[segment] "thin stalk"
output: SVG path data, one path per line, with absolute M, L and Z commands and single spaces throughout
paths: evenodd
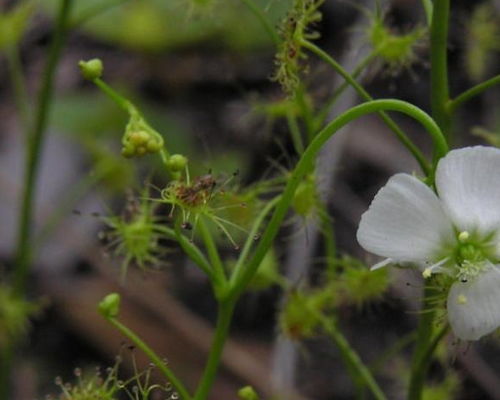
M 197 390 L 192 400 L 205 400 L 207 397 L 213 385 L 222 354 L 225 342 L 227 338 L 233 313 L 234 312 L 235 300 L 231 300 L 227 301 L 219 302 L 218 313 L 214 336 L 211 347 L 209 356 Z
M 14 291 L 18 294 L 23 294 L 32 254 L 31 249 L 31 228 L 33 216 L 37 173 L 42 147 L 44 141 L 53 91 L 53 83 L 55 73 L 67 32 L 67 23 L 72 0 L 61 0 L 61 4 L 57 18 L 55 30 L 51 44 L 48 59 L 43 73 L 41 89 L 38 98 L 34 121 L 28 136 L 28 147 L 24 177 L 24 190 L 19 221 L 19 227 L 17 239 L 16 260 L 14 274 Z
M 500 84 L 500 75 L 496 76 L 476 85 L 473 87 L 465 91 L 464 92 L 448 102 L 447 107 L 448 112 L 452 114 L 456 109 L 464 103 L 468 101 L 472 98 L 480 94 L 484 91 L 496 85 Z
M 290 133 L 295 150 L 298 155 L 302 154 L 304 150 L 304 146 L 302 138 L 302 135 L 295 116 L 292 111 L 287 111 L 286 116 L 287 121 Z
M 433 309 L 433 304 L 430 300 L 431 297 L 435 295 L 435 289 L 431 287 L 426 287 L 424 291 L 423 305 L 421 309 L 429 311 L 421 314 L 417 331 L 417 338 L 413 355 L 407 400 L 420 400 L 422 397 L 422 393 L 427 373 L 428 362 L 425 362 L 425 356 L 430 345 L 433 334 L 433 328 L 435 315 L 435 311 Z
M 330 98 L 326 103 L 321 109 L 315 119 L 318 126 L 322 125 L 328 116 L 332 107 L 345 90 L 350 85 L 348 81 L 344 79 L 341 85 L 337 88 L 335 90 Z M 355 81 L 370 62 L 376 57 L 377 53 L 376 51 L 373 51 L 363 59 L 358 64 L 350 75 Z
M 262 224 L 267 216 L 280 200 L 281 196 L 277 196 L 269 201 L 267 203 L 255 220 L 248 235 L 248 237 L 239 256 L 230 279 L 231 284 L 235 283 L 234 282 L 241 273 L 253 244 L 255 243 L 255 238 Z
M 19 54 L 19 50 L 16 44 L 6 48 L 6 57 L 8 66 L 8 70 L 13 91 L 16 107 L 19 114 L 19 118 L 24 131 L 27 132 L 30 122 L 29 114 L 30 115 L 28 96 L 25 84 L 22 65 Z
M 319 57 L 328 64 L 348 82 L 356 91 L 360 97 L 367 101 L 373 100 L 369 93 L 337 62 L 330 56 L 320 48 L 314 44 L 302 39 L 301 44 Z M 379 115 L 386 124 L 396 135 L 403 145 L 407 148 L 417 161 L 425 174 L 428 174 L 429 168 L 427 161 L 420 151 L 406 135 L 396 123 L 393 119 L 388 116 L 385 112 L 379 112 Z
M 191 400 L 192 398 L 188 391 L 181 382 L 161 358 L 135 333 L 115 318 L 111 317 L 106 319 L 126 337 L 145 353 L 146 355 L 172 385 L 178 393 L 182 400 Z
M 386 400 L 386 397 L 376 382 L 369 369 L 363 363 L 358 355 L 350 345 L 342 334 L 337 328 L 334 322 L 324 317 L 321 320 L 322 327 L 328 335 L 334 342 L 340 351 L 341 356 L 348 368 L 352 376 L 354 383 L 361 383 L 361 382 L 369 388 L 375 399 L 380 400 Z
M 208 257 L 213 268 L 213 271 L 218 281 L 226 284 L 227 280 L 225 269 L 213 237 L 206 224 L 204 220 L 203 216 L 201 216 L 198 221 L 197 226 L 207 251 Z
M 431 27 L 433 15 L 433 4 L 432 0 L 422 0 L 422 3 L 426 17 L 427 25 Z
M 232 282 L 229 296 L 237 298 L 245 288 L 252 278 L 265 255 L 269 249 L 289 208 L 296 190 L 305 175 L 310 171 L 319 151 L 329 138 L 344 126 L 354 120 L 370 113 L 384 111 L 396 111 L 401 112 L 415 119 L 422 124 L 433 140 L 435 151 L 435 157 L 438 159 L 447 153 L 448 147 L 440 129 L 429 115 L 414 105 L 400 100 L 389 99 L 385 100 L 373 100 L 354 107 L 346 111 L 332 121 L 319 132 L 302 155 L 288 181 L 281 198 L 275 209 L 272 217 L 252 257 L 237 278 Z M 430 171 L 429 180 L 433 183 L 434 171 Z
M 281 43 L 281 39 L 273 26 L 262 9 L 255 4 L 252 0 L 240 0 L 255 16 L 260 22 L 277 47 Z
M 311 142 L 315 135 L 315 123 L 311 108 L 311 105 L 307 97 L 307 92 L 302 84 L 297 90 L 295 94 L 295 100 L 297 105 L 300 109 L 300 112 L 304 122 L 306 134 L 308 139 L 307 144 Z
M 101 79 L 96 77 L 92 82 L 97 86 L 120 107 L 125 111 L 129 113 L 136 113 L 138 112 L 133 104 L 124 98 Z
M 433 13 L 430 36 L 431 86 L 431 101 L 432 115 L 447 139 L 450 134 L 451 120 L 451 116 L 447 107 L 449 100 L 448 68 L 447 61 L 447 51 L 448 29 L 450 0 L 434 0 Z

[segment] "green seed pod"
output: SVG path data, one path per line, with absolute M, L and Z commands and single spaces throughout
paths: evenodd
M 173 154 L 167 161 L 167 168 L 172 172 L 179 172 L 183 170 L 186 166 L 188 162 L 188 160 L 184 155 L 178 154 Z
M 82 74 L 84 78 L 91 81 L 99 78 L 102 76 L 103 68 L 103 64 L 101 60 L 96 58 L 86 61 L 81 60 L 78 64 L 80 68 Z
M 259 397 L 255 391 L 251 386 L 245 386 L 238 391 L 238 398 L 242 400 L 259 400 Z
M 106 318 L 108 319 L 117 317 L 119 313 L 120 301 L 120 295 L 117 293 L 110 293 L 99 303 L 98 308 L 99 312 Z

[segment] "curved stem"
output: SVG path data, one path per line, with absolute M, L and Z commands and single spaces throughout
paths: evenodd
M 420 122 L 430 135 L 434 143 L 436 161 L 448 152 L 448 146 L 439 128 L 431 117 L 423 111 L 409 103 L 403 101 L 389 99 L 387 100 L 375 100 L 364 103 L 348 110 L 329 123 L 315 138 L 306 149 L 296 166 L 287 184 L 280 200 L 251 260 L 247 263 L 246 267 L 231 286 L 230 296 L 237 298 L 253 276 L 272 243 L 287 212 L 296 190 L 302 179 L 310 170 L 316 158 L 317 154 L 327 140 L 341 128 L 350 122 L 360 117 L 373 112 L 388 111 L 396 111 L 406 114 Z M 434 171 L 430 171 L 429 180 L 433 182 Z
M 464 92 L 448 102 L 447 106 L 447 110 L 452 114 L 456 109 L 456 108 L 460 106 L 467 101 L 493 86 L 500 84 L 500 75 L 496 76 L 476 85 L 473 87 L 465 91 Z
M 372 393 L 374 398 L 378 400 L 386 400 L 386 397 L 374 379 L 370 371 L 361 360 L 356 352 L 354 351 L 345 338 L 332 321 L 323 317 L 321 321 L 323 328 L 335 343 L 339 350 L 342 358 L 349 368 L 348 369 L 352 375 L 353 382 L 362 382 L 369 388 Z
M 107 84 L 100 78 L 95 78 L 92 82 L 97 86 L 120 107 L 125 111 L 131 114 L 138 112 L 133 104 L 118 93 Z
M 28 136 L 28 147 L 24 177 L 24 191 L 22 201 L 17 240 L 16 258 L 14 274 L 14 291 L 18 294 L 23 294 L 31 260 L 31 225 L 33 217 L 33 213 L 37 171 L 42 147 L 44 141 L 53 91 L 53 82 L 56 69 L 67 31 L 67 22 L 70 10 L 71 0 L 61 0 L 61 4 L 57 18 L 55 30 L 52 41 L 46 66 L 43 73 L 42 86 L 38 98 L 34 122 Z
M 106 318 L 109 322 L 140 349 L 141 349 L 172 385 L 181 397 L 182 400 L 191 400 L 192 397 L 182 383 L 174 374 L 162 359 L 135 333 L 115 318 Z
M 214 337 L 207 362 L 197 390 L 192 400 L 205 400 L 207 397 L 213 384 L 223 351 L 224 345 L 228 335 L 231 321 L 235 305 L 235 300 L 234 299 L 227 301 L 219 302 L 218 314 Z
M 364 100 L 369 101 L 373 100 L 369 93 L 338 63 L 320 48 L 314 44 L 302 39 L 301 44 L 326 62 L 349 83 Z M 379 114 L 388 127 L 394 132 L 403 145 L 407 148 L 417 161 L 425 174 L 429 173 L 429 167 L 425 158 L 418 148 L 411 141 L 396 123 L 393 119 L 388 116 L 385 112 L 379 112 Z

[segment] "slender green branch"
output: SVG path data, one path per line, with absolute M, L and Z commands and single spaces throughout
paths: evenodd
M 451 116 L 447 108 L 449 97 L 448 70 L 447 59 L 447 49 L 449 14 L 450 0 L 434 0 L 432 21 L 430 35 L 430 40 L 431 46 L 430 50 L 431 72 L 431 98 L 432 116 L 440 127 L 446 137 L 450 135 L 451 120 Z
M 370 371 L 361 360 L 358 355 L 349 344 L 346 339 L 338 329 L 333 321 L 324 317 L 320 319 L 323 328 L 328 335 L 333 340 L 340 351 L 341 356 L 345 364 L 349 367 L 348 369 L 352 375 L 353 382 L 362 382 L 369 388 L 375 399 L 380 400 L 386 400 L 386 397 L 376 382 Z
M 227 338 L 234 309 L 235 304 L 235 300 L 233 299 L 229 301 L 219 302 L 218 314 L 214 337 L 207 362 L 202 376 L 193 400 L 205 400 L 207 397 L 212 387 L 215 378 L 222 354 L 225 342 Z
M 17 110 L 19 114 L 21 125 L 27 133 L 30 122 L 30 107 L 28 99 L 28 95 L 25 84 L 22 66 L 17 45 L 11 45 L 6 50 L 6 55 L 8 66 L 8 70 L 12 84 L 13 92 Z
M 447 153 L 448 147 L 440 129 L 429 115 L 414 105 L 400 100 L 386 99 L 388 100 L 374 100 L 359 105 L 348 110 L 329 123 L 323 130 L 319 132 L 303 154 L 289 179 L 281 198 L 265 231 L 252 257 L 235 281 L 231 288 L 230 296 L 237 298 L 252 278 L 272 243 L 287 212 L 295 192 L 301 181 L 310 170 L 319 151 L 328 139 L 341 128 L 350 122 L 372 112 L 389 111 L 396 111 L 406 114 L 420 122 L 433 139 L 436 161 Z M 430 171 L 429 180 L 433 183 L 434 171 Z
M 316 118 L 316 125 L 319 126 L 323 125 L 329 114 L 331 109 L 338 99 L 350 84 L 345 78 L 341 85 L 336 88 L 330 98 L 317 114 Z M 373 51 L 361 60 L 350 75 L 353 80 L 356 80 L 363 71 L 377 55 L 377 51 Z
M 293 144 L 296 152 L 298 155 L 302 154 L 304 150 L 304 146 L 301 132 L 299 127 L 295 116 L 292 111 L 287 111 L 286 117 Z
M 180 227 L 176 223 L 175 231 L 170 228 L 164 226 L 160 226 L 156 227 L 157 231 L 166 235 L 170 239 L 177 241 L 183 250 L 192 261 L 208 276 L 211 281 L 215 281 L 215 277 L 210 264 L 201 251 L 194 243 L 183 235 L 180 230 Z
M 202 215 L 198 220 L 197 226 L 207 251 L 208 257 L 213 268 L 213 272 L 215 275 L 218 282 L 225 284 L 227 280 L 225 269 L 216 245 L 213 238 L 212 234 L 209 230 Z
M 92 82 L 97 86 L 107 95 L 120 107 L 125 111 L 132 114 L 138 112 L 134 105 L 118 93 L 107 84 L 100 78 L 95 78 Z
M 433 309 L 432 297 L 436 295 L 436 289 L 430 286 L 425 288 L 424 292 L 423 309 L 425 312 L 421 315 L 417 332 L 417 339 L 413 356 L 407 400 L 421 400 L 423 388 L 427 374 L 429 363 L 436 346 L 447 331 L 447 325 L 437 334 L 433 337 L 435 312 Z
M 246 241 L 240 254 L 231 276 L 231 286 L 236 281 L 241 273 L 241 271 L 244 266 L 250 251 L 252 247 L 255 242 L 255 238 L 258 234 L 259 230 L 265 219 L 278 202 L 282 196 L 276 196 L 276 197 L 267 202 L 266 206 L 262 210 L 255 220 L 249 233 Z
M 422 3 L 426 17 L 427 25 L 431 27 L 433 15 L 433 5 L 432 0 L 422 0 Z
M 369 101 L 374 99 L 369 94 L 345 69 L 330 56 L 320 48 L 314 44 L 303 39 L 300 43 L 327 63 L 345 79 L 345 81 L 349 83 L 364 100 Z M 420 151 L 393 120 L 384 112 L 379 112 L 379 114 L 388 127 L 394 132 L 403 145 L 407 148 L 417 161 L 425 174 L 428 174 L 429 168 L 427 161 Z
M 59 11 L 46 65 L 43 73 L 41 89 L 38 98 L 34 122 L 28 136 L 28 147 L 24 177 L 24 190 L 22 201 L 17 240 L 16 258 L 14 274 L 14 289 L 17 294 L 23 294 L 31 260 L 31 227 L 33 215 L 37 171 L 42 147 L 44 141 L 53 91 L 53 82 L 57 65 L 67 32 L 67 23 L 72 0 L 61 0 L 61 5 Z
M 500 84 L 500 75 L 498 75 L 472 87 L 448 102 L 447 107 L 448 112 L 452 113 L 460 106 L 464 103 L 468 101 L 472 98 L 480 94 L 486 90 L 496 85 Z
M 114 317 L 105 318 L 126 337 L 135 344 L 138 348 L 142 350 L 146 355 L 172 385 L 178 393 L 182 400 L 191 400 L 192 398 L 188 391 L 167 365 L 140 337 Z
M 272 25 L 268 18 L 261 8 L 256 5 L 252 0 L 240 0 L 255 16 L 260 22 L 273 41 L 277 47 L 281 43 L 281 39 L 275 29 Z

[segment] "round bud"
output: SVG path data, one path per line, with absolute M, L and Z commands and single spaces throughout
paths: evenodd
M 255 391 L 251 386 L 245 386 L 238 391 L 238 398 L 242 400 L 259 400 L 259 397 Z
M 90 80 L 94 80 L 99 78 L 102 76 L 103 68 L 103 64 L 101 60 L 96 58 L 86 61 L 81 60 L 78 64 L 80 68 L 82 74 L 85 79 Z
M 160 143 L 156 140 L 152 138 L 153 139 L 149 139 L 146 145 L 147 151 L 151 153 L 154 153 L 158 152 L 161 148 L 161 147 Z
M 186 166 L 188 162 L 188 158 L 183 155 L 179 154 L 173 154 L 167 161 L 167 167 L 170 171 L 175 172 L 179 172 L 183 170 Z
M 110 293 L 99 303 L 98 308 L 99 312 L 106 318 L 115 318 L 119 315 L 120 299 L 120 295 L 117 293 Z
M 145 131 L 136 131 L 129 134 L 129 141 L 135 146 L 139 146 L 145 144 L 151 136 Z
M 130 158 L 133 157 L 134 153 L 134 148 L 128 145 L 122 147 L 121 152 L 122 156 L 126 158 Z

